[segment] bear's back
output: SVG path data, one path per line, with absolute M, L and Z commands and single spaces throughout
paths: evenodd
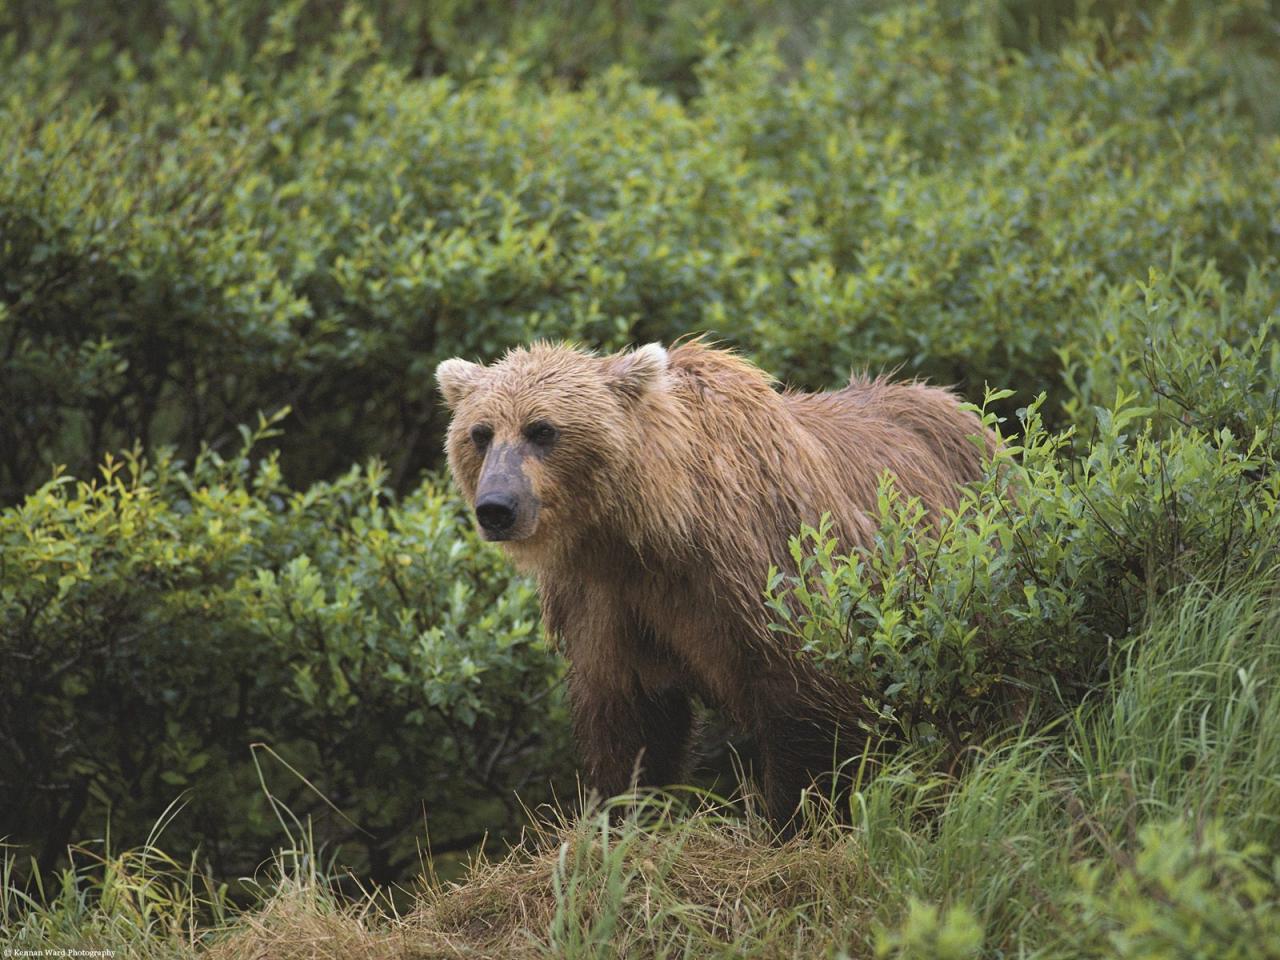
M 949 390 L 917 382 L 894 382 L 884 378 L 854 378 L 846 388 L 828 393 L 787 393 L 783 395 L 795 419 L 814 437 L 836 469 L 861 488 L 870 482 L 872 495 L 883 471 L 891 472 L 900 493 L 919 497 L 932 514 L 957 504 L 960 486 L 982 476 L 984 455 L 989 456 L 994 448 L 993 438 L 974 413 L 961 409 L 961 400 Z M 869 500 L 866 508 L 873 509 L 875 500 Z
M 748 500 L 771 491 L 772 508 L 810 522 L 815 514 L 830 512 L 865 530 L 852 512 L 875 515 L 879 480 L 884 471 L 892 472 L 899 492 L 919 498 L 933 515 L 958 503 L 958 486 L 981 476 L 983 455 L 993 449 L 992 437 L 973 413 L 961 409 L 959 398 L 949 390 L 920 383 L 856 377 L 843 389 L 821 393 L 779 391 L 772 376 L 733 354 L 694 342 L 674 348 L 669 355 L 672 386 L 689 415 L 697 424 L 708 488 L 739 485 L 738 493 Z M 795 517 L 777 517 L 785 523 Z

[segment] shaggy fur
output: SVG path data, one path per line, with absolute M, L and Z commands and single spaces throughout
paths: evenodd
M 771 377 L 733 354 L 692 341 L 667 351 L 658 345 L 603 358 L 563 345 L 540 344 L 510 352 L 491 368 L 448 359 L 436 371 L 442 392 L 453 413 L 446 446 L 453 477 L 471 503 L 515 504 L 507 529 L 481 529 L 538 579 L 545 621 L 570 662 L 569 685 L 576 733 L 589 782 L 608 795 L 626 790 L 638 770 L 639 785 L 664 785 L 680 780 L 692 733 L 691 696 L 713 705 L 757 739 L 763 769 L 758 771 L 768 814 L 781 824 L 790 819 L 804 786 L 860 747 L 860 699 L 797 659 L 770 630 L 762 592 L 769 566 L 794 570 L 787 539 L 830 512 L 836 537 L 850 550 L 871 543 L 878 479 L 891 470 L 902 493 L 918 496 L 933 515 L 958 503 L 957 485 L 981 473 L 982 451 L 971 437 L 992 440 L 950 392 L 936 387 L 855 377 L 845 389 L 817 395 L 777 390 Z

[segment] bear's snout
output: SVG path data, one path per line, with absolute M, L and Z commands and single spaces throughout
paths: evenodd
M 516 541 L 528 539 L 535 532 L 540 503 L 525 467 L 523 451 L 517 444 L 497 444 L 486 456 L 477 487 L 474 503 L 475 516 L 484 538 L 490 541 Z
M 487 496 L 476 504 L 475 509 L 476 516 L 483 530 L 496 539 L 505 537 L 515 524 L 517 501 L 513 495 L 502 493 L 494 493 Z

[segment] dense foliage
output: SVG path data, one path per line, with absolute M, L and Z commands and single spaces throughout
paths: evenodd
M 0 499 L 12 501 L 48 478 L 50 462 L 85 476 L 105 450 L 172 443 L 189 462 L 205 442 L 225 450 L 240 422 L 291 405 L 281 462 L 292 484 L 327 478 L 374 453 L 387 458 L 396 490 L 412 489 L 422 467 L 438 464 L 443 419 L 429 375 L 437 360 L 456 354 L 485 357 L 535 336 L 574 337 L 605 346 L 707 330 L 801 386 L 831 387 L 853 366 L 894 367 L 965 385 L 977 399 L 985 383 L 1059 392 L 1065 361 L 1096 346 L 1088 334 L 1112 291 L 1156 266 L 1200 269 L 1211 260 L 1229 285 L 1272 256 L 1280 197 L 1275 140 L 1256 137 L 1222 32 L 1231 18 L 1198 21 L 1177 39 L 1161 17 L 1135 33 L 1089 28 L 1059 51 L 1024 54 L 1000 44 L 998 21 L 980 6 L 899 4 L 857 19 L 835 54 L 792 66 L 764 42 L 736 49 L 708 41 L 687 101 L 617 69 L 590 76 L 579 89 L 533 83 L 503 60 L 427 80 L 386 58 L 376 20 L 352 6 L 325 37 L 304 45 L 306 6 L 286 5 L 261 18 L 261 41 L 224 64 L 225 43 L 242 19 L 196 5 L 197 25 L 116 51 L 82 83 L 83 46 L 10 47 L 0 64 L 0 279 Z
M 33 844 L 42 864 L 53 864 L 86 829 L 142 836 L 175 799 L 183 805 L 166 830 L 166 841 L 187 849 L 202 842 L 202 857 L 220 877 L 248 875 L 281 842 L 281 827 L 311 816 L 315 843 L 345 843 L 344 859 L 360 872 L 385 883 L 417 868 L 424 819 L 436 853 L 471 847 L 489 830 L 513 830 L 522 820 L 514 791 L 542 794 L 567 754 L 555 685 L 560 668 L 541 641 L 532 586 L 509 577 L 497 552 L 478 548 L 454 502 L 432 482 L 393 505 L 378 466 L 357 469 L 298 493 L 285 488 L 274 456 L 252 464 L 249 444 L 266 431 L 245 434 L 244 450 L 226 460 L 208 452 L 187 469 L 167 457 L 108 459 L 94 480 L 57 477 L 0 517 L 0 598 L 5 616 L 0 652 L 6 664 L 0 708 L 0 779 L 7 833 Z
M 1123 291 L 1136 306 L 1109 316 L 1137 346 L 1103 348 L 1080 395 L 1104 389 L 1115 399 L 1108 405 L 1088 408 L 1088 433 L 1046 431 L 1041 415 L 1045 396 L 1018 411 L 1019 429 L 997 454 L 986 481 L 967 490 L 961 507 L 937 529 L 922 528 L 923 507 L 899 496 L 888 479 L 880 490 L 881 529 L 874 550 L 842 558 L 825 526 L 792 541 L 799 576 L 772 575 L 769 592 L 777 630 L 856 685 L 895 732 L 944 740 L 955 754 L 984 739 L 1002 723 L 1017 722 L 1038 730 L 1105 680 L 1112 646 L 1142 628 L 1152 600 L 1187 582 L 1207 578 L 1223 584 L 1271 565 L 1280 546 L 1280 375 L 1280 340 L 1275 335 L 1276 285 L 1263 303 L 1257 299 L 1265 278 L 1255 275 L 1245 293 L 1235 294 L 1210 270 L 1188 289 L 1153 271 L 1148 281 Z M 1226 325 L 1241 331 L 1234 347 L 1202 310 L 1212 300 Z M 1177 338 L 1188 327 L 1196 338 Z
M 657 835 L 583 819 L 549 854 L 541 907 L 475 874 L 475 909 L 443 899 L 424 914 L 445 943 L 501 933 L 504 908 L 524 922 L 548 906 L 545 952 L 587 956 L 611 937 L 656 954 L 723 940 L 748 951 L 940 956 L 981 954 L 1273 956 L 1280 791 L 1275 599 L 1280 391 L 1280 85 L 1275 4 L 1061 4 L 1054 2 L 745 2 L 456 4 L 155 0 L 134 4 L 0 0 L 0 664 L 0 836 L 40 862 L 6 861 L 3 916 L 22 916 L 39 945 L 130 902 L 126 858 L 66 875 L 46 914 L 23 899 L 75 841 L 110 834 L 114 850 L 143 842 L 159 820 L 166 849 L 193 850 L 212 884 L 248 873 L 287 835 L 377 881 L 415 872 L 425 829 L 437 853 L 514 834 L 522 808 L 573 786 L 557 661 L 541 639 L 532 588 L 475 538 L 438 472 L 444 419 L 430 373 L 442 357 L 487 357 L 539 336 L 609 347 L 706 331 L 797 386 L 830 389 L 861 367 L 954 382 L 1008 438 L 990 474 L 950 522 L 921 532 L 915 506 L 884 485 L 876 550 L 841 558 L 824 529 L 796 532 L 798 573 L 763 584 L 781 637 L 860 686 L 901 750 L 855 798 L 855 830 L 744 886 L 737 900 L 698 905 L 672 864 L 718 873 L 737 826 Z M 149 851 L 137 876 L 138 917 L 151 917 Z M 535 949 L 520 930 L 502 951 Z

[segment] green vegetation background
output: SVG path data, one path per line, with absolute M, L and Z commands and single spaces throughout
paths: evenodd
M 781 634 L 863 688 L 907 753 L 863 802 L 888 801 L 910 771 L 956 770 L 1000 743 L 1021 759 L 991 777 L 1043 777 L 1030 837 L 1079 827 L 1062 864 L 1028 853 L 1045 889 L 949 887 L 922 847 L 878 851 L 905 871 L 883 898 L 884 951 L 938 956 L 937 937 L 1036 951 L 1067 942 L 1081 917 L 1138 945 L 1152 929 L 1176 944 L 1276 943 L 1280 730 L 1274 605 L 1280 224 L 1280 34 L 1275 3 L 842 2 L 462 3 L 170 0 L 114 4 L 2 2 L 0 6 L 0 834 L 15 845 L 5 917 L 32 919 L 29 880 L 66 866 L 68 843 L 129 850 L 166 822 L 160 843 L 221 882 L 250 874 L 301 820 L 318 850 L 376 883 L 416 873 L 424 836 L 438 854 L 514 837 L 530 805 L 575 792 L 557 660 L 541 638 L 533 590 L 476 540 L 440 472 L 443 424 L 430 373 L 447 356 L 486 358 L 534 337 L 573 338 L 604 348 L 707 331 L 797 387 L 836 388 L 852 369 L 894 369 L 957 385 L 1012 437 L 1004 456 L 1024 495 L 1013 510 L 994 478 L 973 492 L 964 523 L 924 538 L 891 488 L 883 491 L 883 541 L 871 557 L 839 558 L 821 529 L 796 539 L 799 575 L 765 583 Z M 943 800 L 915 796 L 904 834 L 949 815 L 987 837 Z M 1125 705 L 1151 735 L 1150 749 L 1106 718 Z M 826 946 L 858 952 L 867 933 L 828 924 Z M 1146 689 L 1181 661 L 1186 689 Z M 1238 918 L 1240 928 L 1196 925 L 1204 911 Z M 973 778 L 953 785 L 959 803 L 979 803 Z M 598 936 L 560 916 L 562 936 Z M 1138 915 L 1146 897 L 1168 914 Z

